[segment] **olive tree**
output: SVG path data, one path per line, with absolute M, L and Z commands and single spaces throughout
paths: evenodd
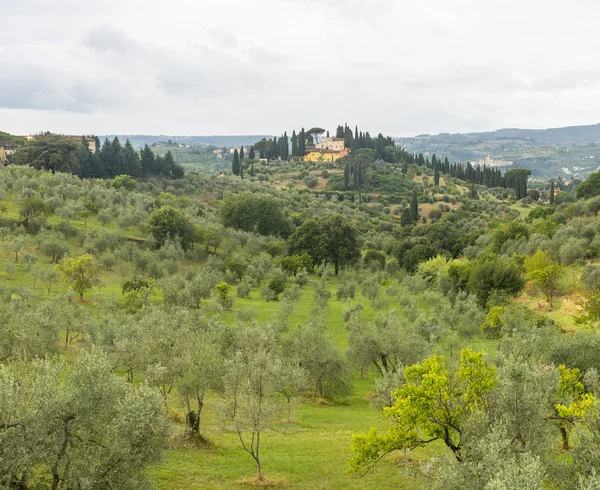
M 166 426 L 159 397 L 144 385 L 133 388 L 111 372 L 111 366 L 105 356 L 82 352 L 71 366 L 63 360 L 43 361 L 0 367 L 0 486 L 25 489 L 42 488 L 60 489 L 83 488 L 103 488 L 138 489 L 147 487 L 146 467 L 158 459 L 166 443 Z

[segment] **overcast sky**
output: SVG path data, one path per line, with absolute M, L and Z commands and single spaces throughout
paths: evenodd
M 0 0 L 0 130 L 23 135 L 44 130 L 66 133 L 193 134 L 277 134 L 293 128 L 319 126 L 332 130 L 340 123 L 357 124 L 365 130 L 399 136 L 427 133 L 491 130 L 504 127 L 541 128 L 600 122 L 600 37 L 598 27 L 600 4 L 597 0 L 319 0 Z

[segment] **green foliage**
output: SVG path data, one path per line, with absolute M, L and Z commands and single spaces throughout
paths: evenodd
M 366 265 L 370 265 L 374 261 L 379 263 L 382 269 L 386 266 L 386 259 L 385 255 L 381 252 L 376 250 L 367 250 L 363 256 L 363 261 Z
M 594 172 L 583 182 L 577 187 L 576 195 L 577 199 L 588 199 L 600 195 L 600 172 Z M 562 193 L 558 193 L 557 200 L 560 195 Z M 557 204 L 561 204 L 558 201 Z
M 290 237 L 288 242 L 291 255 L 301 255 L 306 253 L 311 257 L 314 264 L 333 264 L 337 275 L 339 268 L 355 263 L 360 257 L 360 251 L 358 243 L 358 232 L 348 219 L 341 215 L 335 214 L 330 216 L 318 218 L 312 218 L 302 223 Z
M 12 162 L 19 165 L 28 165 L 38 169 L 48 170 L 58 172 L 79 173 L 79 162 L 76 156 L 77 145 L 70 137 L 48 133 L 37 136 L 20 147 L 12 156 Z
M 470 292 L 478 298 L 480 305 L 484 306 L 487 302 L 492 293 L 505 293 L 509 295 L 516 295 L 521 291 L 525 284 L 521 271 L 519 267 L 514 260 L 505 258 L 494 258 L 475 261 L 472 265 L 467 285 Z
M 459 462 L 462 458 L 463 428 L 470 418 L 487 408 L 490 392 L 497 382 L 496 369 L 486 363 L 483 352 L 475 352 L 465 348 L 461 353 L 459 368 L 453 373 L 448 370 L 443 357 L 437 355 L 427 358 L 423 362 L 406 368 L 404 374 L 406 383 L 393 394 L 395 401 L 393 406 L 384 408 L 385 415 L 392 419 L 393 425 L 389 432 L 381 434 L 373 427 L 367 435 L 353 435 L 352 448 L 355 454 L 349 461 L 350 470 L 356 472 L 368 471 L 381 458 L 392 451 L 419 447 L 441 439 Z
M 256 195 L 249 193 L 245 193 L 239 195 L 227 197 L 222 203 L 220 209 L 220 214 L 221 220 L 224 226 L 233 228 L 249 232 L 254 232 L 266 236 L 272 235 L 285 237 L 289 235 L 291 225 L 282 212 L 280 203 L 276 199 L 266 196 Z
M 503 245 L 509 240 L 517 240 L 522 237 L 529 238 L 530 233 L 527 225 L 517 221 L 512 221 L 503 225 L 502 225 L 495 230 L 493 236 L 492 248 L 494 252 L 499 253 Z
M 233 305 L 233 298 L 230 297 L 231 286 L 225 282 L 221 282 L 215 286 L 215 290 L 216 296 L 222 308 L 226 310 L 230 310 Z
M 168 240 L 178 240 L 184 250 L 188 249 L 193 241 L 194 237 L 194 228 L 185 214 L 179 210 L 171 206 L 164 206 L 153 212 L 150 216 L 148 227 L 156 243 L 160 247 Z
M 94 257 L 90 254 L 86 254 L 73 258 L 65 259 L 63 263 L 56 265 L 56 270 L 60 272 L 62 276 L 62 280 L 72 288 L 79 295 L 81 300 L 83 300 L 83 294 L 94 286 L 97 280 L 97 270 Z
M 311 257 L 308 253 L 304 253 L 301 255 L 291 255 L 283 258 L 281 262 L 281 267 L 285 272 L 290 273 L 295 277 L 296 277 L 298 273 L 304 269 L 308 271 L 313 269 L 313 261 Z
M 99 487 L 132 490 L 146 487 L 148 483 L 146 470 L 149 464 L 158 460 L 167 441 L 167 426 L 161 401 L 145 384 L 134 389 L 112 373 L 112 366 L 106 357 L 82 352 L 71 365 L 63 360 L 39 361 L 26 365 L 0 366 L 0 444 L 2 455 L 0 459 L 0 484 L 9 488 L 85 488 L 92 482 Z
M 135 179 L 128 175 L 117 175 L 113 180 L 108 183 L 116 189 L 125 189 L 131 191 L 135 189 L 136 183 Z
M 561 272 L 561 266 L 551 259 L 549 252 L 544 250 L 539 250 L 529 257 L 526 257 L 524 262 L 525 278 L 533 283 L 533 285 L 541 290 L 544 294 L 547 301 L 551 304 L 552 300 L 558 289 Z

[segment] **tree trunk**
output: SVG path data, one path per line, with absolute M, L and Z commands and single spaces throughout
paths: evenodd
M 562 440 L 562 446 L 563 450 L 568 451 L 570 450 L 569 440 L 569 436 L 567 431 L 565 427 L 563 426 L 564 427 L 560 427 L 560 429 Z

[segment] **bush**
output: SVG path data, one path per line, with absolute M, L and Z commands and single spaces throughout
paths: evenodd
M 318 180 L 316 176 L 312 175 L 308 175 L 308 176 L 304 178 L 304 182 L 307 187 L 310 188 L 314 188 L 318 184 Z
M 600 289 L 600 265 L 592 264 L 587 264 L 585 267 L 581 277 L 581 282 L 583 286 L 589 289 Z
M 243 281 L 238 285 L 237 290 L 237 296 L 241 298 L 248 298 L 250 294 L 251 289 L 251 285 L 246 281 Z
M 356 291 L 356 285 L 352 282 L 341 283 L 336 293 L 337 300 L 350 299 L 354 299 Z

